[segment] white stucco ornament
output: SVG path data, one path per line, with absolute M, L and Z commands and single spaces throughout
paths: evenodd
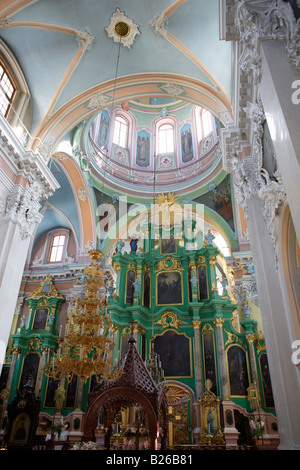
M 140 34 L 137 23 L 136 24 L 122 12 L 117 7 L 116 10 L 111 17 L 109 26 L 105 29 L 107 32 L 109 38 L 113 38 L 114 42 L 121 42 L 122 45 L 127 47 L 130 49 L 133 44 L 135 40 L 136 35 Z

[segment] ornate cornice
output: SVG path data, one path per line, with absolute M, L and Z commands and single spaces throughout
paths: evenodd
M 299 42 L 300 22 L 296 20 L 291 5 L 287 2 L 280 0 L 263 1 L 261 0 L 226 0 L 226 25 L 225 36 L 227 40 L 235 40 L 241 42 L 239 62 L 242 71 L 247 73 L 251 71 L 255 79 L 260 77 L 261 54 L 260 56 L 260 41 L 265 39 L 282 40 L 286 43 L 286 50 L 291 62 L 294 67 L 299 68 L 300 62 L 300 49 Z
M 223 156 L 225 169 L 229 172 L 233 172 L 237 169 L 239 154 L 243 154 L 243 149 L 251 147 L 252 164 L 256 167 L 261 163 L 260 134 L 264 118 L 261 105 L 258 98 L 258 85 L 261 73 L 261 41 L 266 40 L 279 40 L 285 43 L 287 54 L 292 65 L 299 70 L 300 60 L 300 20 L 296 21 L 291 5 L 283 0 L 222 0 L 221 5 L 221 29 L 223 38 L 230 41 L 235 41 L 236 61 L 236 81 L 235 114 L 234 123 L 226 128 L 221 134 L 224 152 Z
M 40 188 L 38 192 L 40 197 L 48 198 L 59 186 L 53 175 L 39 154 L 25 149 L 16 136 L 14 132 L 0 112 L 0 138 L 1 156 L 16 178 L 22 177 L 28 181 L 30 185 L 39 184 Z
M 11 222 L 19 225 L 21 239 L 25 239 L 32 236 L 35 229 L 41 221 L 43 217 L 39 212 L 41 205 L 39 204 L 40 196 L 42 192 L 41 186 L 37 182 L 30 185 L 25 189 L 18 185 L 7 197 L 6 200 L 2 200 L 2 204 L 0 204 L 0 213 L 3 213 L 5 220 L 10 220 Z
M 260 169 L 251 165 L 247 165 L 246 161 L 242 161 L 237 163 L 236 169 L 234 173 L 235 177 L 234 182 L 235 194 L 237 202 L 243 209 L 246 219 L 248 219 L 248 201 L 252 194 L 257 194 L 261 186 L 260 173 Z

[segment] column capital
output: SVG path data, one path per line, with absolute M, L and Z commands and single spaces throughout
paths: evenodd
M 39 212 L 40 208 L 39 199 L 38 183 L 30 185 L 25 189 L 21 186 L 16 186 L 12 192 L 8 196 L 2 210 L 4 213 L 4 220 L 8 220 L 15 224 L 18 224 L 20 228 L 20 235 L 22 240 L 32 236 L 36 227 L 41 221 L 43 216 Z
M 223 328 L 224 320 L 225 322 L 224 318 L 216 318 L 213 322 L 214 326 L 217 328 Z
M 23 353 L 23 349 L 19 347 L 13 347 L 12 350 L 12 354 L 15 355 L 19 355 Z
M 248 343 L 254 343 L 255 339 L 256 339 L 255 334 L 251 333 L 250 333 L 246 335 L 246 340 L 247 338 Z
M 199 320 L 194 320 L 192 321 L 193 329 L 196 330 L 200 330 L 201 326 L 201 321 Z

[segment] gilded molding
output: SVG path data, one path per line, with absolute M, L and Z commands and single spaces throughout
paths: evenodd
M 63 295 L 58 292 L 53 283 L 52 277 L 49 275 L 47 275 L 38 288 L 32 292 L 30 296 L 28 296 L 26 300 L 33 299 L 37 299 L 41 297 L 52 297 L 64 299 Z
M 181 266 L 181 264 L 179 260 L 177 260 L 170 256 L 168 256 L 162 260 L 158 262 L 157 267 L 155 271 L 156 272 L 166 270 L 164 271 L 169 271 L 178 270 L 182 271 L 184 270 Z
M 231 333 L 224 329 L 224 330 L 228 337 L 227 341 L 225 342 L 225 346 L 232 343 L 238 343 L 243 344 L 242 341 L 240 341 L 237 335 L 233 333 Z
M 178 330 L 182 324 L 187 324 L 187 323 L 179 319 L 177 315 L 171 310 L 167 310 L 155 324 L 161 325 L 161 329 L 172 327 Z M 169 320 L 169 321 L 166 320 L 170 319 Z

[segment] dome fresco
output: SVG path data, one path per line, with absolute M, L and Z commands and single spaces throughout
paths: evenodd
M 219 144 L 219 132 L 220 122 L 211 115 L 207 110 L 180 100 L 161 100 L 157 103 L 154 98 L 146 102 L 136 101 L 128 102 L 102 110 L 82 128 L 80 144 L 82 152 L 89 158 L 94 174 L 112 188 L 120 186 L 126 191 L 142 194 L 149 195 L 163 191 L 176 190 L 184 194 L 192 191 L 195 187 L 199 188 L 217 175 L 222 171 L 222 159 Z

